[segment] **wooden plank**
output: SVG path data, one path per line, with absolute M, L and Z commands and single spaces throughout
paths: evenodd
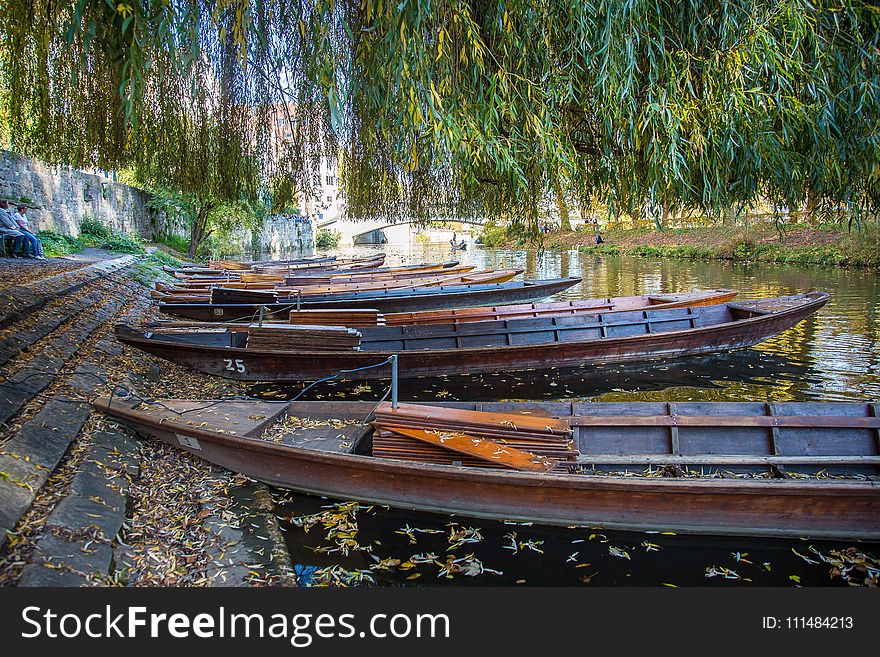
M 499 444 L 493 441 L 481 439 L 464 433 L 385 426 L 384 428 L 397 434 L 491 463 L 502 465 L 519 471 L 538 472 L 548 472 L 556 466 L 558 461 L 540 456 L 530 452 Z
M 874 429 L 874 435 L 875 447 L 877 454 L 880 454 L 880 427 Z M 878 405 L 873 403 L 868 405 L 869 410 L 871 417 L 878 418 Z
M 575 459 L 578 464 L 609 465 L 704 465 L 708 466 L 793 465 L 813 465 L 820 466 L 843 465 L 880 465 L 880 456 L 774 456 L 738 455 L 692 455 L 682 456 L 662 454 L 633 454 L 625 455 L 603 454 L 582 454 Z
M 681 455 L 681 447 L 678 426 L 673 422 L 670 426 L 670 435 L 671 453 L 675 455 Z M 667 411 L 668 415 L 674 418 L 676 415 L 675 403 L 671 402 L 667 404 Z
M 436 420 L 448 422 L 463 422 L 501 429 L 509 431 L 518 431 L 522 430 L 553 434 L 570 434 L 571 430 L 567 422 L 562 419 L 519 415 L 515 413 L 498 413 L 474 411 L 444 407 L 435 407 L 417 404 L 400 403 L 395 410 L 389 402 L 383 402 L 377 409 L 376 413 L 390 419 L 399 416 L 407 417 L 425 421 Z
M 778 425 L 772 425 L 770 434 L 771 442 L 771 451 L 773 455 L 778 456 L 783 455 L 779 439 L 779 432 Z M 774 417 L 774 405 L 768 402 L 765 405 L 767 416 Z
M 148 404 L 138 411 L 148 417 L 157 418 L 161 421 L 171 421 L 191 427 L 228 434 L 243 436 L 259 435 L 267 426 L 288 409 L 290 403 L 280 402 L 229 401 L 192 400 L 164 400 Z
M 839 428 L 872 429 L 880 428 L 880 417 L 810 416 L 694 416 L 681 415 L 671 416 L 584 416 L 569 417 L 570 426 L 668 426 L 691 427 L 768 427 L 791 428 Z

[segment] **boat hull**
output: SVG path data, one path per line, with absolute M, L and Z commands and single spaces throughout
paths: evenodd
M 109 412 L 145 433 L 223 467 L 240 472 L 271 485 L 334 498 L 475 517 L 555 525 L 582 525 L 600 528 L 724 535 L 774 536 L 880 540 L 880 486 L 870 481 L 772 480 L 653 478 L 569 475 L 543 475 L 438 465 L 424 466 L 403 461 L 290 447 L 248 438 L 215 433 L 177 423 L 147 423 L 115 402 Z M 353 402 L 347 412 L 369 413 L 372 404 Z M 336 403 L 337 417 L 344 414 Z
M 300 305 L 301 309 L 325 309 L 370 308 L 385 313 L 410 312 L 536 301 L 561 292 L 578 283 L 581 279 L 574 278 L 545 281 L 528 281 L 523 284 L 490 284 L 445 292 L 442 287 L 424 290 L 413 294 L 380 294 L 365 292 L 361 294 L 329 295 L 324 299 L 303 299 Z M 223 304 L 197 303 L 160 303 L 159 310 L 168 315 L 204 322 L 216 322 L 251 321 L 264 307 L 264 318 L 286 320 L 291 310 L 298 309 L 294 301 L 274 304 Z
M 346 370 L 345 379 L 365 380 L 389 378 L 391 365 L 375 366 L 394 354 L 398 356 L 399 375 L 403 377 L 432 376 L 585 366 L 685 357 L 738 349 L 753 346 L 796 325 L 824 305 L 828 295 L 818 295 L 815 300 L 787 311 L 755 318 L 691 329 L 617 338 L 592 339 L 579 342 L 524 344 L 514 346 L 402 351 L 273 352 L 224 346 L 209 346 L 156 339 L 126 327 L 117 327 L 117 338 L 123 342 L 175 363 L 209 374 L 245 381 L 284 381 L 293 382 L 319 379 Z

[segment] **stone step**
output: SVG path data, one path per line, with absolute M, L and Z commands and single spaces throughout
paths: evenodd
M 0 548 L 5 542 L 8 531 L 12 531 L 32 505 L 37 493 L 63 458 L 72 442 L 80 432 L 91 410 L 88 404 L 62 399 L 50 400 L 30 421 L 24 423 L 16 435 L 6 442 L 0 454 Z
M 36 313 L 30 319 L 30 325 L 15 332 L 0 341 L 0 368 L 8 362 L 49 334 L 75 315 L 85 311 L 101 301 L 107 292 L 102 286 L 84 296 L 68 301 L 66 300 L 54 307 L 42 309 Z
M 92 282 L 108 276 L 132 265 L 140 258 L 131 254 L 115 258 L 97 262 L 78 269 L 62 273 L 26 284 L 5 289 L 0 292 L 0 328 L 4 328 L 28 316 L 56 298 L 73 292 Z
M 100 578 L 109 575 L 114 562 L 113 543 L 125 520 L 130 478 L 138 475 L 138 442 L 124 431 L 107 429 L 95 434 L 76 473 L 70 483 L 69 494 L 60 500 L 45 521 L 47 533 L 38 540 L 29 564 L 22 569 L 17 585 L 22 587 L 35 586 L 83 586 L 91 575 Z
M 71 359 L 93 332 L 116 315 L 123 308 L 124 300 L 118 297 L 109 300 L 105 305 L 86 314 L 78 315 L 63 333 L 53 336 L 39 353 L 34 353 L 29 361 L 0 384 L 0 422 L 6 422 L 22 409 L 24 405 L 52 384 L 67 361 Z

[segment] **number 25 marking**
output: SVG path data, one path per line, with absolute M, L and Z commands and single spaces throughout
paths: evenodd
M 225 370 L 234 372 L 245 373 L 246 371 L 245 365 L 241 359 L 235 359 L 234 361 L 231 359 L 223 359 L 225 364 Z

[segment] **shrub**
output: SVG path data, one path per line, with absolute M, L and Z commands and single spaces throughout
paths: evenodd
M 101 244 L 101 248 L 114 252 L 133 254 L 139 254 L 145 252 L 140 239 L 135 235 L 131 235 L 127 233 L 116 233 L 111 235 L 108 239 Z
M 78 238 L 60 234 L 49 230 L 42 230 L 38 233 L 38 237 L 42 243 L 44 252 L 47 257 L 56 257 L 81 251 L 85 247 Z
M 96 219 L 89 216 L 84 216 L 80 225 L 80 231 L 81 235 L 93 238 L 98 242 L 106 241 L 112 237 L 112 233 L 111 229 Z
M 336 247 L 341 239 L 341 235 L 342 234 L 325 229 L 320 229 L 317 234 L 315 243 L 317 248 L 323 248 L 323 249 Z
M 488 223 L 483 228 L 478 241 L 483 245 L 489 247 L 504 246 L 511 238 L 509 227 L 503 226 L 499 226 L 493 223 Z

